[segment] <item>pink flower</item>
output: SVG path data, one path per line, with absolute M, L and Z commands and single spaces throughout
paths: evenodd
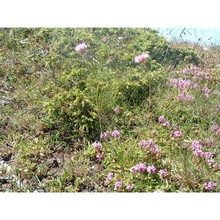
M 165 171 L 167 170 L 162 170 L 164 169 L 161 170 L 158 172 L 161 179 L 165 176 L 167 172 Z
M 142 173 L 147 169 L 145 164 L 141 163 L 137 164 L 130 169 L 130 172 L 133 173 L 139 172 Z
M 156 172 L 156 168 L 153 166 L 148 166 L 147 168 L 147 172 L 150 174 L 154 174 Z
M 134 166 L 130 168 L 130 172 L 132 173 L 136 173 L 137 171 L 136 166 Z
M 142 54 L 134 57 L 136 58 L 134 59 L 136 63 L 142 63 L 149 57 L 151 57 L 147 54 Z
M 129 183 L 127 184 L 126 185 L 126 189 L 129 190 L 129 191 L 133 189 L 134 185 L 135 184 L 131 184 Z
M 219 128 L 219 126 L 217 125 L 212 125 L 211 127 L 211 131 L 216 132 Z
M 157 147 L 158 146 L 154 145 L 151 147 L 151 149 L 154 154 L 158 154 L 160 151 Z
M 178 130 L 174 130 L 176 131 L 171 132 L 171 134 L 173 137 L 177 137 L 178 138 L 182 136 L 182 132 Z
M 165 121 L 162 125 L 165 127 L 169 127 L 170 125 L 171 124 L 167 121 Z
M 193 96 L 190 95 L 186 97 L 186 100 L 189 102 L 193 101 Z
M 148 141 L 143 140 L 139 142 L 138 145 L 140 148 L 144 148 L 144 147 L 148 146 Z
M 102 139 L 108 139 L 110 134 L 109 135 L 109 131 L 106 131 L 102 133 L 101 132 L 100 137 Z
M 188 145 L 185 141 L 182 146 L 184 148 L 182 149 L 187 149 L 188 147 Z
M 208 182 L 204 183 L 204 188 L 208 191 L 212 191 L 216 188 L 217 184 L 213 182 L 209 181 L 211 182 Z
M 206 154 L 201 150 L 196 150 L 192 153 L 196 156 L 198 157 L 202 157 Z
M 108 183 L 111 181 L 114 174 L 111 172 L 109 173 L 108 174 L 106 180 L 107 184 Z
M 77 52 L 81 52 L 85 51 L 85 50 L 87 47 L 85 43 L 84 42 L 75 47 L 75 51 Z
M 114 186 L 114 190 L 118 190 L 121 189 L 122 185 L 122 181 L 120 180 L 121 181 L 117 181 Z
M 102 147 L 101 143 L 97 142 L 96 140 L 93 144 L 94 150 L 100 150 Z
M 196 140 L 192 142 L 190 149 L 193 151 L 197 150 L 201 150 L 202 148 L 202 147 L 199 142 L 199 141 Z
M 164 123 L 166 121 L 164 116 L 163 115 L 159 117 L 158 120 L 159 122 Z
M 100 159 L 104 156 L 100 153 L 97 153 L 96 156 L 96 158 Z
M 120 132 L 118 130 L 113 130 L 115 131 L 112 131 L 111 135 L 113 135 L 111 136 L 115 138 L 120 136 Z
M 115 113 L 118 114 L 120 113 L 120 110 L 117 106 L 114 110 Z

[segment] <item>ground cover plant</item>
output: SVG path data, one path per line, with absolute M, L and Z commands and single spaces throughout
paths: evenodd
M 19 28 L 2 29 L 0 31 L 0 124 L 0 191 L 5 192 L 219 192 L 220 162 L 219 148 L 220 124 L 220 88 L 219 84 L 220 74 L 219 48 L 214 46 L 205 51 L 199 44 L 168 42 L 154 30 L 149 28 Z

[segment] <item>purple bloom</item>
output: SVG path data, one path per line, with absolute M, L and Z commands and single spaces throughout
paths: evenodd
M 210 138 L 206 138 L 205 141 L 208 146 L 210 146 L 214 143 L 214 139 Z
M 189 71 L 185 68 L 184 67 L 183 72 L 184 74 L 188 75 L 189 73 Z
M 208 191 L 212 191 L 216 188 L 217 184 L 213 182 L 209 181 L 211 182 L 208 182 L 204 183 L 204 188 Z
M 96 150 L 100 150 L 102 147 L 101 143 L 100 143 L 96 141 L 93 143 L 94 150 L 95 149 Z
M 115 113 L 118 114 L 120 113 L 120 110 L 117 106 L 114 110 Z
M 144 140 L 143 140 L 139 142 L 138 145 L 140 148 L 144 148 L 144 147 L 148 146 L 148 142 Z
M 160 151 L 157 147 L 158 146 L 154 145 L 151 147 L 151 149 L 154 154 L 158 154 Z
M 186 97 L 186 99 L 189 103 L 190 102 L 193 100 L 193 96 L 189 95 Z
M 137 164 L 130 169 L 130 172 L 133 173 L 139 172 L 142 173 L 147 169 L 145 164 L 141 163 Z
M 206 162 L 209 167 L 213 167 L 213 166 L 215 163 L 216 162 L 212 159 L 208 159 L 207 161 L 206 159 Z
M 108 183 L 111 181 L 114 174 L 111 172 L 109 173 L 108 174 L 106 180 L 107 184 Z
M 188 147 L 188 145 L 186 141 L 184 141 L 183 146 L 182 144 L 183 149 L 187 149 Z
M 120 180 L 121 181 L 117 181 L 114 186 L 114 190 L 118 190 L 121 189 L 122 185 L 122 181 Z
M 199 157 L 204 157 L 205 153 L 201 150 L 196 150 L 192 153 L 196 156 Z
M 100 137 L 102 139 L 108 139 L 110 134 L 109 135 L 109 131 L 106 131 L 102 133 L 101 132 Z
M 162 125 L 165 127 L 169 127 L 170 125 L 171 124 L 167 121 L 165 121 Z
M 164 123 L 165 121 L 165 117 L 163 115 L 158 118 L 159 122 Z
M 96 158 L 100 159 L 104 156 L 100 153 L 97 153 L 96 156 Z
M 199 142 L 200 141 L 194 140 L 196 141 L 193 141 L 190 147 L 191 150 L 193 151 L 197 150 L 201 150 L 202 148 L 202 147 Z
M 130 172 L 132 173 L 136 173 L 137 171 L 136 166 L 132 166 L 134 167 L 130 168 Z
M 115 131 L 112 131 L 111 135 L 113 135 L 111 136 L 115 138 L 120 136 L 120 132 L 118 130 L 113 130 Z
M 128 190 L 132 190 L 134 186 L 134 184 L 132 184 L 128 183 L 127 185 L 126 183 L 126 189 Z
M 217 125 L 212 125 L 211 127 L 211 131 L 216 132 L 219 128 L 219 126 Z
M 159 175 L 161 179 L 165 176 L 167 172 L 165 171 L 167 170 L 163 170 L 163 169 L 159 171 Z
M 85 43 L 83 43 L 79 44 L 79 45 L 75 47 L 75 51 L 78 52 L 83 52 L 87 47 Z
M 153 166 L 148 166 L 147 168 L 147 172 L 150 174 L 154 174 L 156 172 L 156 168 Z
M 182 136 L 182 132 L 178 130 L 174 130 L 176 131 L 171 132 L 171 134 L 173 137 L 177 137 L 178 138 Z
M 136 63 L 144 63 L 146 59 L 150 57 L 149 54 L 142 54 L 134 57 L 136 58 L 134 59 Z

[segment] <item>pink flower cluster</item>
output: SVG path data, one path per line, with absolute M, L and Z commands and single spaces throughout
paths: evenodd
M 87 47 L 87 46 L 84 42 L 80 44 L 75 47 L 75 51 L 78 52 L 84 52 Z
M 190 87 L 191 83 L 191 82 L 192 81 L 181 78 L 172 78 L 174 79 L 170 79 L 170 81 L 169 81 L 171 85 L 177 88 L 178 88 L 179 92 L 180 91 L 184 90 Z
M 114 130 L 113 132 L 112 130 L 111 136 L 115 138 L 119 137 L 120 136 L 120 132 L 118 130 Z
M 136 55 L 134 61 L 137 63 L 144 63 L 146 59 L 150 57 L 149 54 L 145 53 L 137 56 Z
M 156 168 L 154 166 L 150 166 L 146 167 L 146 165 L 142 163 L 138 163 L 140 164 L 137 164 L 130 169 L 130 172 L 133 173 L 138 173 L 136 172 L 142 173 L 146 171 L 150 174 L 152 174 L 156 173 Z
M 111 181 L 114 174 L 111 172 L 109 173 L 108 174 L 106 179 L 106 183 L 109 183 Z
M 160 170 L 158 171 L 160 172 L 158 172 L 161 179 L 165 178 L 163 177 L 166 176 L 167 173 L 166 170 L 162 170 L 164 169 Z
M 147 168 L 145 164 L 141 163 L 140 163 L 138 164 L 137 164 L 130 169 L 130 172 L 133 173 L 139 172 L 140 173 L 144 173 L 142 172 L 146 171 Z
M 100 138 L 106 140 L 110 138 L 110 136 L 114 138 L 116 138 L 120 136 L 120 132 L 118 130 L 114 130 L 110 133 L 109 131 L 102 132 L 100 135 Z
M 120 110 L 117 106 L 114 110 L 115 113 L 118 114 L 120 113 Z
M 211 131 L 215 133 L 216 135 L 220 135 L 220 127 L 217 125 L 212 125 L 211 127 Z
M 217 185 L 216 183 L 210 181 L 205 183 L 204 182 L 204 187 L 207 191 L 211 191 L 215 190 L 215 189 Z
M 122 185 L 122 181 L 120 180 L 118 181 L 116 181 L 114 186 L 114 190 L 118 190 L 121 189 Z
M 147 168 L 147 172 L 150 174 L 152 174 L 156 173 L 156 168 L 153 166 L 148 166 Z
M 144 148 L 146 148 L 144 149 L 148 152 L 151 152 L 155 154 L 158 154 L 160 151 L 157 147 L 152 140 L 148 140 L 148 141 L 143 140 L 139 142 L 138 145 L 141 149 Z
M 182 132 L 180 130 L 176 129 L 175 130 L 171 132 L 171 136 L 173 136 L 175 138 L 180 138 L 182 136 Z
M 169 127 L 170 125 L 171 124 L 167 121 L 166 121 L 164 116 L 163 115 L 159 117 L 158 120 L 161 124 L 162 123 L 163 126 L 165 127 Z
M 94 150 L 98 152 L 96 155 L 96 158 L 100 159 L 104 156 L 101 154 L 101 150 L 102 146 L 100 142 L 96 141 L 93 143 L 93 146 Z
M 210 90 L 211 91 L 208 87 L 204 87 L 203 89 L 205 98 L 208 99 L 210 94 Z
M 180 102 L 185 101 L 189 102 L 193 101 L 194 97 L 191 95 L 187 95 L 186 91 L 183 91 L 178 95 L 178 99 Z

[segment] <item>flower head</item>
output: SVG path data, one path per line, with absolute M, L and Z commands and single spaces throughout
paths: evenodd
M 108 174 L 106 180 L 107 184 L 108 183 L 111 181 L 114 174 L 111 172 L 109 173 Z
M 126 185 L 126 189 L 129 190 L 129 191 L 133 189 L 134 185 L 135 184 L 131 184 L 129 183 L 127 184 Z
M 118 114 L 120 113 L 120 110 L 117 106 L 114 110 L 115 113 Z
M 164 123 L 166 121 L 164 115 L 163 115 L 159 117 L 158 120 L 159 122 Z
M 102 139 L 108 139 L 110 134 L 109 131 L 106 131 L 102 133 L 101 132 L 100 137 Z
M 212 191 L 216 188 L 217 184 L 213 182 L 209 181 L 211 182 L 208 182 L 204 183 L 204 188 L 208 191 Z
M 178 138 L 182 136 L 182 132 L 178 130 L 173 131 L 171 134 L 173 137 L 177 137 Z
M 158 172 L 161 179 L 165 176 L 167 172 L 165 171 L 167 170 L 162 170 L 164 169 L 160 170 L 158 171 L 160 172 Z
M 146 54 L 142 54 L 134 57 L 136 58 L 134 59 L 136 63 L 143 63 L 149 56 L 150 58 L 149 54 L 148 54 L 144 53 Z
M 100 143 L 97 141 L 96 140 L 93 144 L 94 150 L 100 150 L 102 147 L 101 143 Z
M 87 47 L 85 43 L 84 42 L 80 44 L 75 47 L 75 51 L 77 52 L 81 52 L 85 51 L 85 50 Z
M 156 168 L 153 166 L 148 166 L 147 168 L 147 172 L 150 174 L 152 174 L 156 173 Z
M 96 156 L 96 158 L 100 159 L 104 156 L 100 153 L 97 153 Z
M 121 189 L 122 185 L 122 181 L 120 180 L 116 182 L 115 181 L 114 190 L 118 190 Z
M 115 138 L 120 136 L 120 132 L 118 130 L 113 130 L 115 131 L 112 131 L 111 135 L 113 135 L 111 136 Z

